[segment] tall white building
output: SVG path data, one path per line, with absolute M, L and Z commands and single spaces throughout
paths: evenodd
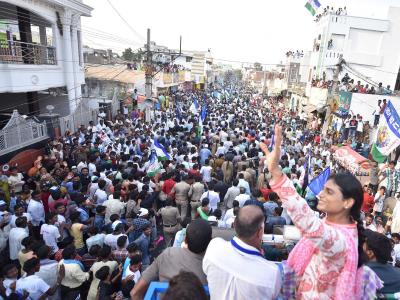
M 316 24 L 315 36 L 310 61 L 310 66 L 308 72 L 310 78 L 332 80 L 333 70 L 342 56 L 349 66 L 357 72 L 348 75 L 356 80 L 363 80 L 357 73 L 364 75 L 367 79 L 377 83 L 382 82 L 384 86 L 390 85 L 392 90 L 396 85 L 396 90 L 400 90 L 400 77 L 399 73 L 400 59 L 400 44 L 398 41 L 400 37 L 400 7 L 390 7 L 389 12 L 386 19 L 377 19 L 361 17 L 357 17 L 349 15 L 327 15 L 322 17 Z
M 46 105 L 50 104 L 54 105 L 54 112 L 66 115 L 74 112 L 81 99 L 81 87 L 85 82 L 82 47 L 81 16 L 90 16 L 92 8 L 86 5 L 80 0 L 38 0 L 34 1 L 18 0 L 0 0 L 0 112 L 12 112 L 13 108 L 23 113 L 37 114 L 46 111 Z

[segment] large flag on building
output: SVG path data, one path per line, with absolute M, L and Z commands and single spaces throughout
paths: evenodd
M 327 182 L 331 172 L 330 167 L 329 167 L 326 169 L 311 181 L 308 187 L 316 196 L 322 191 L 326 182 Z
M 317 0 L 309 0 L 305 5 L 305 6 L 307 9 L 312 15 L 313 17 L 317 12 L 317 11 L 321 5 L 319 1 Z
M 166 150 L 163 145 L 159 144 L 158 140 L 155 137 L 153 144 L 154 148 L 152 149 L 155 150 L 157 157 L 159 161 L 171 160 L 171 157 Z
M 376 161 L 380 163 L 384 162 L 387 156 L 393 151 L 400 145 L 400 118 L 398 113 L 390 101 L 389 101 L 384 111 L 384 120 L 378 129 L 376 141 L 371 150 L 372 158 Z
M 147 176 L 152 177 L 159 173 L 161 169 L 160 164 L 158 161 L 157 157 L 157 153 L 154 151 L 152 151 L 150 158 L 150 162 L 149 166 L 147 170 Z

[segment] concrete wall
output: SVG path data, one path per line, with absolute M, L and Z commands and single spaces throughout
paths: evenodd
M 394 106 L 399 114 L 400 116 L 400 97 L 390 96 L 375 95 L 365 94 L 353 93 L 351 107 L 350 105 L 350 110 L 355 114 L 359 114 L 363 116 L 363 120 L 367 120 L 373 122 L 374 117 L 373 114 L 377 105 L 379 99 L 387 99 L 387 101 L 391 101 Z
M 328 90 L 314 87 L 313 86 L 310 90 L 309 97 L 309 104 L 311 104 L 315 106 L 322 106 L 326 104 L 328 94 Z

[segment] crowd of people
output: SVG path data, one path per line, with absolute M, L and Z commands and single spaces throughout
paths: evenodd
M 151 123 L 145 122 L 144 115 L 136 110 L 119 112 L 113 120 L 106 120 L 104 113 L 99 120 L 47 143 L 46 153 L 35 161 L 32 168 L 23 172 L 16 166 L 0 169 L 0 243 L 2 275 L 0 285 L 0 296 L 5 299 L 142 299 L 152 281 L 170 282 L 164 299 L 273 299 L 372 299 L 377 294 L 392 294 L 400 292 L 400 270 L 395 266 L 400 259 L 400 173 L 397 160 L 371 170 L 371 180 L 363 186 L 355 176 L 345 171 L 333 158 L 334 134 L 322 138 L 319 132 L 322 124 L 289 110 L 283 97 L 267 98 L 253 101 L 254 91 L 242 83 L 217 91 L 176 92 L 168 96 L 169 101 L 158 106 Z M 293 224 L 301 231 L 302 239 L 293 247 L 276 247 L 263 243 L 264 234 L 275 234 L 282 226 Z M 321 192 L 315 196 L 307 184 L 329 167 L 332 175 Z M 359 134 L 349 129 L 348 134 L 350 139 Z M 195 98 L 197 103 L 196 111 L 191 110 Z M 202 286 L 208 285 L 209 297 Z
M 320 21 L 322 17 L 329 15 L 336 15 L 338 16 L 343 15 L 343 16 L 347 15 L 347 9 L 346 7 L 340 8 L 339 7 L 336 11 L 333 7 L 330 7 L 328 6 L 323 8 L 323 12 L 319 14 L 316 15 L 316 19 L 313 21 L 318 22 Z
M 367 84 L 361 84 L 361 81 L 354 82 L 354 80 L 349 77 L 348 73 L 346 73 L 342 80 L 337 83 L 340 91 L 345 91 L 353 93 L 371 94 L 384 95 L 392 95 L 393 92 L 388 84 L 386 88 L 380 82 L 376 89 L 375 86 Z M 312 81 L 312 86 L 315 87 L 327 89 L 332 89 L 334 83 L 332 80 L 314 79 Z

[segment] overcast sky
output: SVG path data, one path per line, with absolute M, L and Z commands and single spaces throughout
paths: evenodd
M 128 47 L 136 48 L 141 46 L 145 43 L 146 29 L 151 28 L 151 40 L 158 44 L 173 48 L 179 48 L 179 36 L 182 35 L 184 50 L 199 50 L 206 51 L 209 47 L 214 58 L 238 61 L 259 62 L 270 64 L 276 64 L 283 60 L 286 51 L 299 49 L 310 50 L 314 36 L 314 19 L 304 6 L 307 0 L 202 0 L 198 1 L 188 0 L 109 0 L 135 31 L 139 33 L 142 37 L 134 33 L 117 14 L 106 0 L 83 0 L 85 4 L 93 7 L 92 17 L 82 19 L 84 44 L 98 48 L 105 48 L 110 47 L 119 52 Z M 322 6 L 330 5 L 335 8 L 347 6 L 348 15 L 352 15 L 379 18 L 386 18 L 389 6 L 400 6 L 400 0 L 320 0 Z M 112 39 L 106 34 L 112 34 Z

